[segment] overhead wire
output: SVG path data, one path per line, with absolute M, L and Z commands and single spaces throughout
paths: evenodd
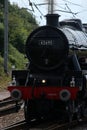
M 70 11 L 70 9 L 66 10 L 66 6 L 64 9 L 63 7 L 58 5 L 58 3 L 54 3 L 55 6 L 60 8 L 60 9 L 56 9 L 53 11 L 58 11 L 66 13 L 71 13 L 71 9 Z M 74 13 L 73 11 L 72 13 L 75 14 L 79 12 Z M 60 10 L 61 8 L 63 10 Z M 65 5 L 65 4 L 64 3 L 64 5 Z
M 74 5 L 81 7 L 84 7 L 82 5 L 74 3 L 70 1 L 66 0 L 61 0 L 68 3 Z
M 81 7 L 82 9 L 83 7 L 83 6 L 79 4 L 77 4 L 73 2 L 70 1 L 72 0 L 68 1 L 70 0 L 61 0 L 65 3 L 62 5 L 65 5 L 65 8 L 61 7 L 63 6 L 58 5 L 58 2 L 54 3 L 54 6 L 61 8 L 62 9 L 54 9 L 54 11 L 58 11 L 66 13 L 68 13 L 72 14 L 75 19 L 76 17 L 76 15 L 80 13 L 84 13 L 82 12 L 87 11 L 86 9 L 81 11 L 75 12 L 73 12 L 71 8 L 70 8 L 68 4 L 69 4 Z M 31 9 L 32 10 L 28 9 L 33 12 L 31 13 L 35 13 L 33 14 L 36 15 L 35 12 L 35 7 L 40 14 L 39 18 L 40 16 L 41 20 L 43 16 L 44 18 L 45 14 L 44 15 L 40 7 L 39 9 L 39 6 L 45 6 L 49 4 L 49 1 L 37 3 L 36 1 L 32 2 L 31 0 L 28 0 L 29 4 L 30 7 L 31 5 Z
M 45 16 L 44 15 L 40 9 L 40 8 L 37 7 L 41 5 L 36 4 L 34 0 L 34 2 L 31 2 L 31 0 L 28 0 L 29 4 L 29 7 L 30 5 L 32 9 L 32 13 L 34 17 L 38 17 L 36 16 L 35 7 L 36 9 L 40 14 L 39 18 L 41 19 Z M 43 4 L 45 5 L 44 2 Z
M 87 11 L 87 8 L 83 7 L 81 4 L 77 4 L 73 2 L 70 1 L 72 0 L 62 0 L 65 4 L 67 8 L 67 9 L 71 10 L 72 13 L 70 13 L 74 16 L 72 17 L 76 17 L 77 14 L 82 13 Z M 80 7 L 81 8 L 85 8 L 85 10 L 82 10 L 77 12 L 73 12 L 70 8 L 68 4 L 69 4 Z M 67 14 L 67 11 L 66 12 Z
M 41 15 L 44 17 L 43 13 L 42 13 L 36 4 L 34 2 L 34 5 Z
M 37 6 L 48 5 L 48 3 L 39 3 L 41 4 L 36 4 Z
M 29 0 L 28 0 L 29 2 L 29 7 L 30 5 L 32 10 L 34 13 L 33 3 Z
M 86 10 L 87 10 L 87 7 L 85 7 L 79 4 L 74 3 L 68 0 L 61 0 L 64 1 L 66 3 L 67 2 L 69 4 L 73 5 L 78 6 Z
M 29 2 L 30 7 L 31 6 L 33 11 L 34 11 L 33 4 L 37 10 L 38 10 L 41 15 L 40 17 L 43 16 L 44 18 L 44 15 L 38 7 L 39 6 L 46 5 L 50 3 L 43 3 L 35 4 L 35 2 L 33 3 L 29 0 L 28 0 Z M 74 14 L 69 8 L 69 11 L 65 10 L 67 11 L 63 10 L 56 10 L 54 11 L 59 11 L 67 13 L 70 13 Z M 65 9 L 60 6 L 59 7 L 63 9 Z M 55 2 L 54 4 L 57 6 Z
M 71 15 L 71 11 L 62 10 L 58 9 L 59 10 L 55 10 L 53 11 L 58 11 L 66 13 L 70 13 Z M 72 14 L 77 14 L 73 12 L 72 12 Z
M 66 6 L 69 11 L 70 11 L 74 18 L 76 18 L 75 15 L 67 4 L 66 2 L 65 4 Z
M 24 3 L 24 7 L 21 8 L 31 11 L 33 10 L 29 9 L 24 0 L 20 1 L 22 2 L 23 5 Z

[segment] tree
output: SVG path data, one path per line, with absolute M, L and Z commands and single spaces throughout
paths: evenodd
M 37 24 L 35 20 L 31 14 L 25 9 L 24 8 L 20 9 L 18 6 L 18 5 L 13 4 L 12 7 L 10 4 L 9 15 L 9 42 L 15 47 L 22 53 L 24 53 L 25 43 L 26 40 L 31 31 L 36 27 L 37 27 Z
M 8 21 L 9 25 L 8 29 L 9 33 L 9 45 L 8 50 L 9 48 L 9 52 L 8 55 L 9 53 L 8 60 L 10 61 L 10 65 L 13 64 L 15 64 L 18 69 L 18 66 L 23 68 L 22 64 L 23 60 L 25 63 L 25 60 L 23 56 L 24 56 L 24 51 L 26 40 L 31 31 L 38 26 L 35 19 L 27 10 L 28 9 L 19 8 L 18 5 L 13 4 L 12 6 L 8 0 L 9 12 L 9 17 Z M 1 6 L 0 11 L 0 57 L 2 60 L 4 49 L 4 0 L 0 0 L 0 8 Z M 0 63 L 1 65 L 1 61 Z M 20 65 L 19 63 L 20 61 Z
M 4 0 L 0 0 L 0 7 L 4 7 Z
M 0 23 L 0 55 L 4 56 L 3 55 L 4 45 L 4 27 L 3 23 Z
M 27 38 L 28 34 L 27 30 L 24 28 L 24 23 L 22 19 L 18 19 L 20 18 L 16 15 L 14 16 L 15 15 L 10 15 L 9 24 L 9 42 L 15 47 L 22 53 L 24 53 L 24 47 L 25 39 Z

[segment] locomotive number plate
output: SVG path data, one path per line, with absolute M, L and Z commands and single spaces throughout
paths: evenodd
M 44 46 L 52 46 L 54 42 L 53 40 L 39 40 L 39 45 Z

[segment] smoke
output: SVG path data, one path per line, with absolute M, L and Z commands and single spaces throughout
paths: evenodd
M 48 3 L 48 12 L 49 14 L 53 14 L 55 9 L 55 5 L 54 7 L 55 3 L 56 0 L 46 0 L 44 1 Z

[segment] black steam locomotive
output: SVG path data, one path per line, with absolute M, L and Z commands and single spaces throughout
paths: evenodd
M 18 100 L 23 99 L 25 103 L 25 117 L 27 121 L 31 121 L 30 120 L 36 118 L 45 118 L 50 116 L 50 117 L 54 115 L 57 116 L 61 113 L 65 113 L 66 117 L 71 121 L 72 120 L 74 115 L 77 115 L 78 120 L 81 116 L 86 116 L 87 107 L 86 100 L 87 102 L 86 78 L 85 73 L 84 75 L 83 70 L 87 70 L 87 57 L 82 55 L 79 55 L 80 48 L 86 49 L 83 47 L 87 45 L 87 35 L 85 31 L 83 31 L 83 27 L 81 21 L 78 19 L 70 19 L 63 21 L 59 22 L 58 20 L 59 16 L 58 14 L 48 14 L 46 17 L 47 21 L 47 25 L 45 26 L 39 27 L 32 32 L 27 39 L 25 48 L 27 57 L 29 60 L 29 62 L 26 70 L 13 70 L 12 73 L 12 83 L 9 87 L 8 85 L 8 89 L 11 93 L 11 96 L 16 100 Z

